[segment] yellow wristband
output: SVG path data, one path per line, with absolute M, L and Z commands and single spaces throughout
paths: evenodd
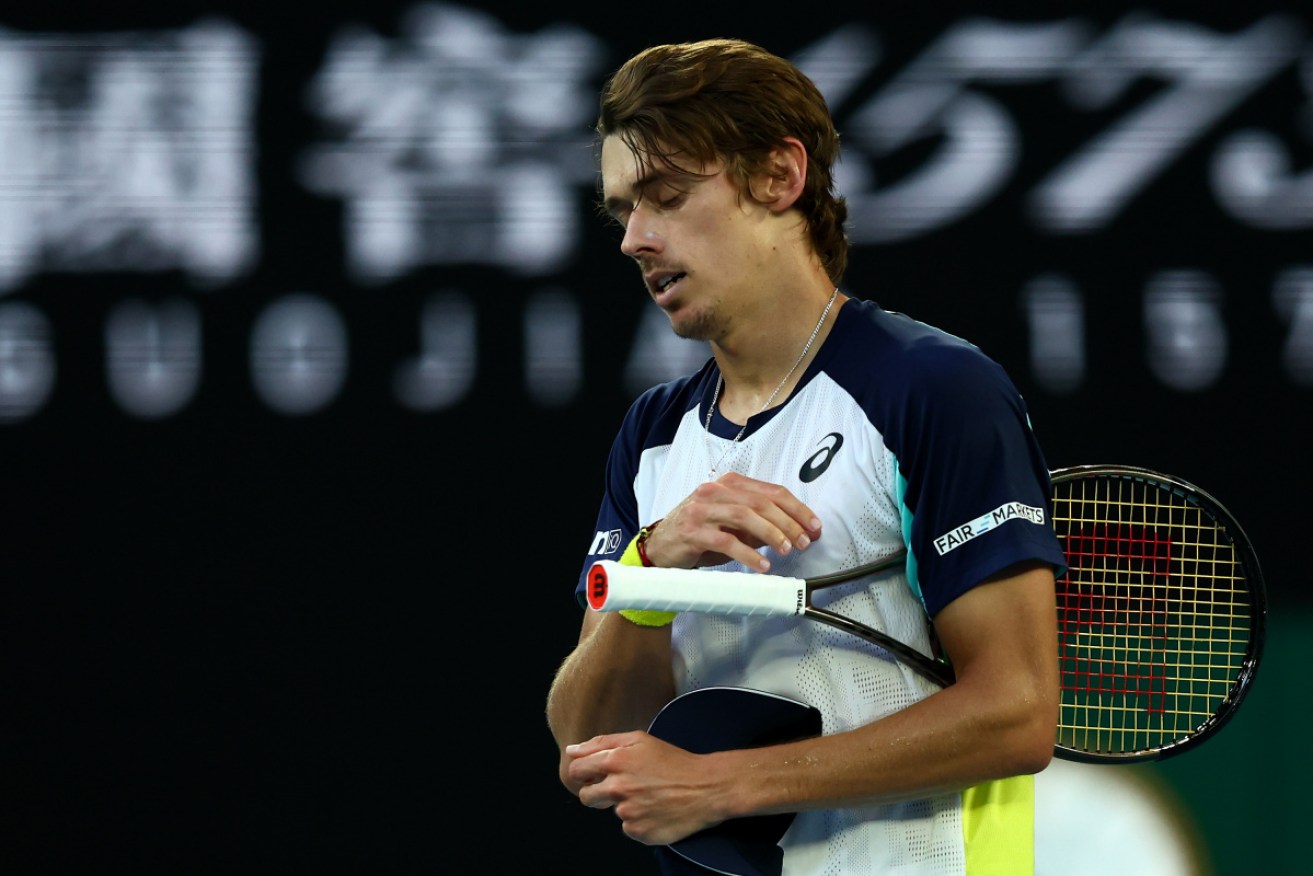
M 621 565 L 642 567 L 643 565 L 638 549 L 637 542 L 639 537 L 637 534 L 628 545 L 618 561 Z
M 640 610 L 626 609 L 618 611 L 620 615 L 629 621 L 640 626 L 651 627 L 662 627 L 671 624 L 678 613 L 649 610 Z
M 625 609 L 618 613 L 627 620 L 640 626 L 651 627 L 659 627 L 666 626 L 673 622 L 678 613 L 661 611 Z M 641 531 L 629 544 L 618 562 L 622 565 L 635 566 L 644 566 L 638 547 L 638 539 L 642 536 Z

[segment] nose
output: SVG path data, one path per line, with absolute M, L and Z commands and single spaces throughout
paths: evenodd
M 641 211 L 636 209 L 629 216 L 621 243 L 621 249 L 622 253 L 632 258 L 660 251 L 663 246 L 663 240 L 653 227 L 649 218 Z

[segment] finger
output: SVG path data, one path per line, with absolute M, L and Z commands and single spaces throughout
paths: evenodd
M 683 533 L 678 542 L 691 556 L 686 566 L 720 565 L 731 561 L 738 562 L 751 569 L 769 571 L 770 561 L 757 550 L 761 547 L 772 544 L 772 539 L 785 540 L 776 528 L 766 523 L 753 511 L 742 506 L 726 506 L 711 513 L 692 515 L 680 526 Z
M 592 786 L 605 780 L 608 775 L 605 765 L 605 760 L 604 751 L 585 757 L 580 757 L 571 762 L 567 770 L 569 779 L 575 784 L 587 786 Z
M 822 525 L 818 515 L 784 486 L 747 477 L 731 472 L 724 476 L 727 486 L 746 490 L 759 496 L 769 504 L 758 507 L 796 547 L 805 539 L 809 541 L 820 537 Z
M 578 796 L 580 802 L 588 808 L 599 809 L 605 809 L 614 806 L 615 802 L 608 793 L 607 794 L 599 784 L 592 784 L 582 787 Z
M 727 473 L 713 481 L 701 484 L 652 531 L 647 544 L 648 554 L 659 558 L 658 565 L 687 566 L 718 565 L 731 560 L 763 573 L 771 568 L 770 560 L 757 550 L 765 546 L 784 556 L 795 549 L 806 549 L 820 534 L 820 522 L 814 511 L 784 487 L 734 473 Z
M 770 560 L 756 549 L 762 543 L 740 532 L 721 529 L 711 532 L 706 540 L 710 548 L 703 553 L 699 561 L 699 565 L 720 565 L 732 561 L 740 563 L 747 568 L 763 572 L 768 572 L 771 566 Z
M 613 749 L 623 744 L 615 735 L 600 735 L 579 743 L 567 745 L 564 750 L 567 756 L 576 759 L 589 756 L 601 751 Z
M 820 533 L 819 521 L 813 511 L 783 487 L 759 482 L 739 485 L 717 485 L 728 492 L 709 514 L 720 531 L 734 540 L 727 542 L 723 536 L 714 538 L 712 547 L 750 566 L 761 567 L 761 563 L 744 556 L 743 550 L 736 548 L 736 542 L 755 552 L 756 547 L 765 546 L 784 556 L 796 549 L 806 549 Z

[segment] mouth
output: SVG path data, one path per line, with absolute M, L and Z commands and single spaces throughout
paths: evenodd
M 687 276 L 685 272 L 674 272 L 664 273 L 651 274 L 647 279 L 647 286 L 655 298 L 658 304 L 663 304 L 673 297 L 672 291 L 677 284 Z

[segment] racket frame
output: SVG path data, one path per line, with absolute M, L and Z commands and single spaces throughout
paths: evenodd
M 1120 478 L 1158 488 L 1177 495 L 1200 510 L 1226 538 L 1237 555 L 1236 565 L 1244 570 L 1244 592 L 1248 597 L 1248 635 L 1243 655 L 1226 694 L 1212 711 L 1192 730 L 1162 744 L 1131 750 L 1104 751 L 1058 744 L 1054 752 L 1066 760 L 1086 763 L 1109 764 L 1160 761 L 1192 749 L 1213 736 L 1233 718 L 1250 690 L 1259 666 L 1266 636 L 1267 601 L 1265 583 L 1253 544 L 1233 514 L 1214 495 L 1184 479 L 1144 467 L 1110 464 L 1091 464 L 1059 468 L 1050 473 L 1052 492 L 1056 495 L 1059 484 L 1089 479 Z M 1057 579 L 1059 595 L 1067 577 L 1065 573 Z M 1072 533 L 1060 533 L 1065 555 L 1067 540 Z M 1056 518 L 1053 522 L 1056 532 L 1059 524 Z

